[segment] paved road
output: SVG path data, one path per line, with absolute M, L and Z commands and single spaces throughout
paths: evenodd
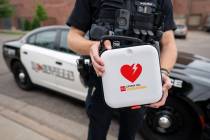
M 2 48 L 0 48 L 0 85 L 1 93 L 8 96 L 25 102 L 29 104 L 43 109 L 63 117 L 64 118 L 80 123 L 84 125 L 88 125 L 88 120 L 85 111 L 84 107 L 84 103 L 81 102 L 73 99 L 69 97 L 64 96 L 52 91 L 38 87 L 32 91 L 27 92 L 19 89 L 16 85 L 15 83 L 12 75 L 7 68 L 3 60 L 2 55 Z M 187 40 L 183 40 L 181 39 L 177 40 L 177 45 L 179 50 L 184 51 L 186 51 L 199 54 L 207 57 L 210 58 L 210 38 L 210 34 L 208 34 L 201 32 L 190 32 Z M 111 126 L 110 130 L 110 134 L 114 136 L 117 136 L 118 130 L 118 125 L 116 120 L 114 120 Z M 8 40 L 20 37 L 18 36 L 10 35 L 6 35 L 0 34 L 0 46 L 2 46 L 2 42 Z M 138 140 L 142 139 L 138 138 Z
M 178 50 L 191 53 L 197 54 L 205 57 L 210 58 L 210 33 L 195 31 L 190 31 L 188 35 L 186 40 L 184 39 L 178 39 L 176 40 L 177 44 Z

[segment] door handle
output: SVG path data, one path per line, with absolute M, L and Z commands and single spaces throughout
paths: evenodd
M 58 65 L 62 65 L 62 62 L 60 62 L 56 61 L 57 66 Z
M 23 54 L 27 55 L 28 53 L 29 52 L 23 51 Z

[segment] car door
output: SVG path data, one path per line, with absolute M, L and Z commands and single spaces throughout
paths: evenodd
M 21 61 L 27 70 L 32 82 L 38 85 L 53 89 L 56 89 L 55 76 L 57 69 L 56 60 L 54 56 L 56 55 L 54 50 L 55 42 L 57 34 L 57 30 L 46 30 L 33 34 L 28 37 L 26 44 L 21 47 Z
M 59 90 L 69 95 L 79 99 L 84 100 L 86 96 L 87 92 L 87 89 L 81 84 L 79 74 L 77 70 L 77 64 L 76 62 L 79 57 L 79 56 L 72 51 L 67 47 L 67 38 L 68 30 L 60 30 L 59 37 L 59 39 L 56 46 L 57 48 L 57 54 L 59 54 L 55 56 L 56 58 L 56 62 L 58 62 L 58 66 L 59 64 L 61 69 L 60 71 L 60 75 L 58 76 L 56 76 L 56 83 L 58 89 L 59 87 Z

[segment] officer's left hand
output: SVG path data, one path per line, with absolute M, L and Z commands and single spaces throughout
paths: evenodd
M 167 75 L 163 73 L 162 75 L 163 85 L 162 90 L 163 88 L 163 95 L 160 101 L 156 103 L 148 105 L 148 107 L 154 108 L 158 108 L 164 105 L 165 105 L 166 100 L 168 96 L 168 91 L 172 86 L 171 80 L 170 79 Z

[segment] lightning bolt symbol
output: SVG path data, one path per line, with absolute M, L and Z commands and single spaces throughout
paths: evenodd
M 133 64 L 132 66 L 133 70 L 132 74 L 136 72 L 137 68 L 137 64 Z

